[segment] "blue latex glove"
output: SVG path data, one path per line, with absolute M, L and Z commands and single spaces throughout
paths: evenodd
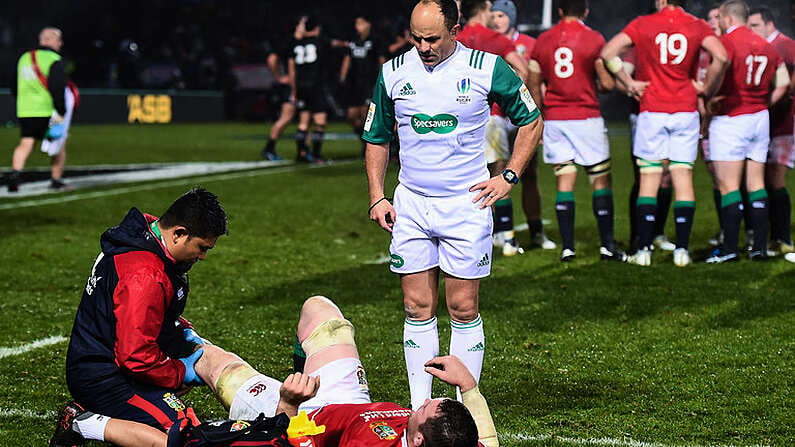
M 184 339 L 188 342 L 194 343 L 200 345 L 205 343 L 204 339 L 202 339 L 194 329 L 190 328 L 184 328 L 183 331 Z
M 195 386 L 204 385 L 204 383 L 195 371 L 195 364 L 202 355 L 204 350 L 200 348 L 188 357 L 179 359 L 185 366 L 185 376 L 183 382 L 184 385 L 191 386 Z
M 65 127 L 63 123 L 57 123 L 50 126 L 46 134 L 45 138 L 49 140 L 56 140 L 62 137 L 65 131 Z

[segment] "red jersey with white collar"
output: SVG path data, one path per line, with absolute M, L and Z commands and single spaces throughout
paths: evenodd
M 595 64 L 605 43 L 604 37 L 578 20 L 564 20 L 538 37 L 532 56 L 540 65 L 543 79 L 547 86 L 543 102 L 544 106 L 543 112 L 546 120 L 577 120 L 601 117 L 596 90 L 596 75 Z
M 623 31 L 632 41 L 636 48 L 638 61 L 634 78 L 641 81 L 646 81 L 650 83 L 640 101 L 640 111 L 659 112 L 665 113 L 692 112 L 697 110 L 697 94 L 691 80 L 696 78 L 699 52 L 703 39 L 714 34 L 706 22 L 687 13 L 681 7 L 667 7 L 658 12 L 637 18 L 631 22 Z
M 790 96 L 783 99 L 776 104 L 771 109 L 771 136 L 793 135 L 793 126 L 793 121 L 795 118 L 795 103 Z M 768 42 L 776 49 L 784 61 L 791 77 L 795 69 L 795 40 L 794 40 L 777 31 L 767 37 Z
M 365 404 L 349 404 L 327 405 L 309 414 L 309 419 L 314 421 L 318 426 L 325 425 L 325 433 L 309 436 L 312 447 L 396 447 L 401 446 L 402 441 L 409 417 L 413 412 L 394 403 L 377 402 Z
M 529 62 L 536 43 L 536 39 L 528 35 L 517 32 L 512 33 L 514 34 L 511 38 L 515 45 L 516 51 L 525 61 Z M 492 105 L 491 115 L 504 116 L 504 115 L 497 102 Z
M 734 116 L 754 113 L 767 109 L 773 81 L 777 67 L 782 63 L 782 59 L 772 45 L 745 26 L 738 26 L 729 29 L 720 39 L 726 49 L 730 61 L 730 65 L 725 74 L 723 83 L 716 96 L 725 96 L 720 104 L 718 115 L 725 115 Z

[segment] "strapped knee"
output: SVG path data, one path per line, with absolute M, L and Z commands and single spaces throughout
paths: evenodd
M 648 160 L 639 158 L 635 161 L 638 167 L 641 174 L 655 174 L 663 172 L 663 162 L 660 160 Z
M 673 171 L 682 169 L 685 170 L 692 170 L 694 164 L 695 163 L 691 162 L 671 161 L 669 165 L 669 170 Z
M 593 184 L 596 179 L 603 176 L 609 175 L 611 170 L 611 159 L 609 158 L 601 162 L 584 168 L 589 177 L 590 183 Z
M 554 168 L 554 173 L 556 176 L 560 176 L 568 174 L 576 174 L 577 170 L 576 166 L 573 161 L 568 161 L 561 163 L 557 164 Z
M 247 363 L 243 361 L 235 361 L 225 367 L 214 384 L 215 393 L 225 408 L 229 409 L 238 391 L 247 380 L 259 374 L 258 372 Z
M 301 344 L 302 347 L 308 357 L 330 346 L 337 345 L 350 345 L 355 346 L 355 342 L 354 338 L 355 332 L 353 325 L 348 320 L 340 318 L 333 318 L 323 322 L 316 327 L 312 332 Z

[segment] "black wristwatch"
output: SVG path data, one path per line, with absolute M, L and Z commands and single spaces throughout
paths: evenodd
M 504 179 L 509 183 L 512 184 L 518 184 L 520 179 L 519 178 L 515 172 L 509 169 L 504 169 L 501 174 Z

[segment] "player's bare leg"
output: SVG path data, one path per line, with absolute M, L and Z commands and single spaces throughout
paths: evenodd
M 287 125 L 291 122 L 294 117 L 296 112 L 296 108 L 294 104 L 290 102 L 285 102 L 281 105 L 279 117 L 272 126 L 269 133 L 269 139 L 262 153 L 263 158 L 271 160 L 277 160 L 281 158 L 277 155 L 276 148 L 277 142 Z
M 450 355 L 459 357 L 478 383 L 481 374 L 486 343 L 482 319 L 479 313 L 479 298 L 478 294 L 480 281 L 476 279 L 466 279 L 458 278 L 447 275 L 445 279 L 445 287 L 446 303 L 451 319 Z
M 574 190 L 577 174 L 577 169 L 572 160 L 568 162 L 554 165 L 554 171 L 556 176 L 557 190 L 555 207 L 561 239 L 562 249 L 560 259 L 563 262 L 568 262 L 574 260 L 576 253 L 574 241 L 575 215 L 575 201 Z
M 50 189 L 64 189 L 67 185 L 63 184 L 61 180 L 63 176 L 66 159 L 66 143 L 65 141 L 61 149 L 56 155 L 51 157 L 51 180 Z
M 770 239 L 773 244 L 773 248 L 776 252 L 784 254 L 795 251 L 791 237 L 791 207 L 790 198 L 786 184 L 786 177 L 789 167 L 785 165 L 773 162 L 766 164 L 766 184 L 769 196 L 770 214 Z
M 400 276 L 404 299 L 404 308 L 406 316 L 404 323 L 403 344 L 408 377 L 412 409 L 419 408 L 431 395 L 432 377 L 425 372 L 425 362 L 439 355 L 439 345 L 437 319 L 435 312 L 438 299 L 439 269 L 435 268 L 420 272 Z

